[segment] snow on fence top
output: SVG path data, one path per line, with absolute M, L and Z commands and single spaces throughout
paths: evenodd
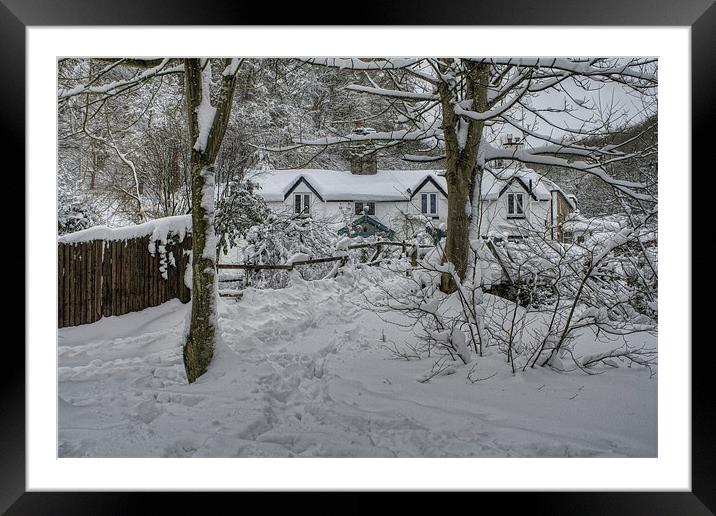
M 179 215 L 152 220 L 141 224 L 115 228 L 104 226 L 97 226 L 58 237 L 58 243 L 77 243 L 98 240 L 112 241 L 125 240 L 150 236 L 151 241 L 167 242 L 169 235 L 177 235 L 181 242 L 186 235 L 191 233 L 191 215 Z

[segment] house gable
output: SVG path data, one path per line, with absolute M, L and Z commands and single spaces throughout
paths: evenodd
M 528 193 L 536 202 L 538 199 L 533 190 L 529 188 L 529 187 L 520 176 L 513 176 L 509 181 L 508 180 L 498 194 L 499 199 L 509 188 L 516 180 L 520 184 L 526 193 Z
M 416 196 L 427 183 L 432 183 L 437 190 L 446 198 L 449 197 L 447 193 L 435 180 L 431 175 L 427 175 L 424 179 L 411 193 L 410 199 Z
M 322 196 L 318 192 L 308 181 L 304 176 L 300 176 L 292 185 L 287 191 L 284 196 L 284 202 L 295 189 L 302 183 L 306 185 L 318 198 L 321 202 L 325 202 Z

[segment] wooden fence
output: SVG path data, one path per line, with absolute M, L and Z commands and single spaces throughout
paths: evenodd
M 217 264 L 217 269 L 232 269 L 255 270 L 292 270 L 298 266 L 322 263 L 326 263 L 334 261 L 347 261 L 347 256 L 339 256 L 337 257 L 329 257 L 300 261 L 296 261 L 289 264 L 226 264 Z
M 103 317 L 121 315 L 161 304 L 176 297 L 185 304 L 190 300 L 191 292 L 184 282 L 184 275 L 189 262 L 186 252 L 192 249 L 191 236 L 187 235 L 182 242 L 166 244 L 164 253 L 149 251 L 150 236 L 121 240 L 95 240 L 73 243 L 58 243 L 58 328 L 73 326 L 95 322 Z M 281 265 L 232 264 L 218 264 L 217 269 L 243 269 L 247 270 L 276 269 L 291 270 L 297 266 L 336 261 L 346 262 L 346 256 L 320 258 Z M 376 251 L 369 264 L 374 264 L 383 247 L 398 246 L 406 253 L 412 246 L 403 242 L 382 241 L 349 245 L 349 249 L 375 247 Z M 166 279 L 161 273 L 162 259 L 166 268 Z M 409 256 L 414 264 L 417 255 L 414 250 Z M 434 246 L 421 245 L 421 249 Z M 161 243 L 155 242 L 157 250 Z M 172 265 L 170 255 L 174 261 Z
M 120 315 L 158 305 L 176 297 L 186 304 L 190 299 L 190 290 L 184 283 L 184 274 L 190 259 L 185 252 L 192 249 L 191 236 L 186 236 L 182 242 L 165 244 L 165 253 L 155 252 L 153 256 L 149 250 L 150 236 L 130 239 L 108 241 L 97 240 L 75 243 L 58 243 L 58 328 L 95 322 L 103 317 Z M 166 268 L 166 279 L 161 273 L 162 259 Z M 170 257 L 175 261 L 173 266 Z M 160 244 L 156 242 L 157 250 Z
M 254 264 L 250 263 L 236 264 L 229 263 L 217 264 L 217 269 L 269 270 L 292 270 L 297 266 L 299 266 L 337 261 L 342 261 L 343 266 L 349 257 L 345 256 L 335 256 L 293 262 L 288 264 Z M 380 254 L 382 247 L 396 246 L 402 248 L 404 254 L 407 254 L 407 250 L 416 247 L 405 242 L 383 241 L 354 244 L 347 246 L 348 249 L 371 248 L 376 248 L 375 253 L 368 263 L 374 263 Z M 417 251 L 413 250 L 410 254 L 411 263 L 415 266 L 417 259 Z M 418 245 L 420 249 L 433 248 L 433 245 Z

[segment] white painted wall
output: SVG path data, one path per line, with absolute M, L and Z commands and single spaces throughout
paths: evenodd
M 398 233 L 400 233 L 399 229 L 403 224 L 405 218 L 403 213 L 417 215 L 421 214 L 421 193 L 438 193 L 438 217 L 432 221 L 435 226 L 447 221 L 447 199 L 433 184 L 427 183 L 411 200 L 399 201 L 375 201 L 375 218 Z M 311 194 L 311 215 L 317 220 L 334 223 L 339 223 L 346 220 L 344 213 L 348 213 L 348 220 L 356 218 L 354 201 L 331 201 L 323 202 L 311 190 L 307 185 L 300 183 L 284 201 L 268 202 L 268 206 L 275 211 L 294 213 L 294 196 L 298 194 Z M 402 238 L 407 235 L 397 235 Z
M 483 201 L 482 216 L 480 223 L 480 234 L 484 236 L 491 233 L 502 234 L 507 233 L 512 235 L 521 231 L 538 231 L 543 232 L 548 230 L 550 219 L 550 200 L 536 200 L 531 197 L 519 182 L 513 182 L 507 189 L 504 194 L 495 200 Z M 525 201 L 525 219 L 508 218 L 508 193 L 523 193 Z
M 550 212 L 550 200 L 534 200 L 526 191 L 519 182 L 513 182 L 504 194 L 496 200 L 483 201 L 482 216 L 480 223 L 480 234 L 484 236 L 490 234 L 518 234 L 520 229 L 549 232 Z M 432 220 L 434 227 L 447 222 L 447 199 L 432 183 L 427 183 L 411 200 L 401 201 L 378 201 L 376 205 L 374 218 L 397 232 L 396 237 L 400 239 L 409 236 L 401 233 L 400 228 L 404 226 L 404 212 L 418 216 L 421 212 L 420 193 L 438 193 L 438 217 Z M 294 194 L 311 194 L 311 215 L 317 220 L 334 223 L 340 223 L 346 220 L 341 210 L 347 211 L 350 220 L 356 217 L 353 201 L 333 201 L 323 202 L 312 192 L 308 186 L 302 183 L 282 202 L 268 202 L 269 207 L 274 210 L 294 213 Z M 525 219 L 507 219 L 507 196 L 508 192 L 523 193 L 525 200 Z

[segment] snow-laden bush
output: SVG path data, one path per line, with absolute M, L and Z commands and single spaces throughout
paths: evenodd
M 329 224 L 309 217 L 297 217 L 291 214 L 270 212 L 262 223 L 253 225 L 247 232 L 246 239 L 248 244 L 244 250 L 245 262 L 250 264 L 277 265 L 287 264 L 297 261 L 333 256 L 339 237 L 333 224 Z M 258 270 L 249 272 L 248 276 L 250 285 L 259 288 L 281 288 L 289 285 L 290 275 L 288 270 Z M 332 262 L 300 266 L 295 269 L 304 280 L 322 279 L 335 267 Z
M 472 242 L 473 260 L 465 280 L 460 281 L 450 263 L 443 263 L 439 250 L 428 254 L 414 267 L 407 266 L 401 273 L 405 278 L 402 288 L 383 288 L 382 295 L 368 300 L 368 306 L 381 313 L 400 312 L 410 319 L 416 338 L 415 342 L 388 346 L 397 358 L 438 358 L 427 379 L 443 372 L 450 362 L 469 364 L 472 354 L 480 356 L 496 351 L 504 356 L 513 373 L 544 365 L 558 370 L 579 369 L 588 373 L 599 367 L 637 364 L 652 369 L 656 364 L 656 350 L 631 347 L 625 344 L 614 349 L 613 338 L 643 332 L 655 334 L 657 330 L 657 285 L 653 267 L 656 263 L 655 227 L 639 224 L 589 238 L 580 243 L 561 243 L 534 235 L 516 242 L 497 243 L 480 239 Z M 595 341 L 603 346 L 603 351 L 580 357 L 575 349 L 576 340 L 584 331 L 593 334 Z M 457 292 L 447 295 L 440 291 L 440 275 L 450 273 L 458 286 Z M 496 285 L 509 286 L 512 299 L 507 299 L 486 293 L 497 290 Z M 503 277 L 496 281 L 494 270 L 500 271 Z
M 431 242 L 436 242 L 442 234 L 444 237 L 444 230 L 435 225 L 433 219 L 421 213 L 400 210 L 398 214 L 393 221 L 393 225 L 396 230 L 396 234 L 399 238 L 408 240 L 410 239 L 419 238 Z
M 99 224 L 102 222 L 102 216 L 87 194 L 79 191 L 61 174 L 58 177 L 58 197 L 57 201 L 58 217 L 58 235 L 62 235 L 86 229 Z
M 501 246 L 495 246 L 494 260 L 499 259 L 506 273 L 502 283 L 510 283 L 518 302 L 504 306 L 505 312 L 493 311 L 488 314 L 494 320 L 486 322 L 492 337 L 507 355 L 513 370 L 539 366 L 549 366 L 560 369 L 567 367 L 587 369 L 599 365 L 599 360 L 582 360 L 575 356 L 574 341 L 582 332 L 593 332 L 596 340 L 607 346 L 608 337 L 623 336 L 639 332 L 657 333 L 656 300 L 658 296 L 656 277 L 647 258 L 641 248 L 655 250 L 656 227 L 646 223 L 631 225 L 623 221 L 621 227 L 612 226 L 588 236 L 582 242 L 560 243 L 533 235 L 518 242 L 506 242 Z M 622 358 L 625 363 L 655 364 L 656 354 L 654 350 L 636 350 L 626 347 L 618 352 L 610 348 L 599 354 L 611 359 Z
M 250 180 L 243 180 L 230 182 L 226 187 L 217 203 L 215 215 L 215 230 L 218 240 L 218 251 L 227 253 L 230 247 L 235 246 L 240 239 L 245 238 L 250 229 L 268 218 L 270 210 L 263 198 L 258 192 L 261 186 Z
M 523 240 L 494 243 L 491 253 L 484 258 L 503 270 L 501 282 L 489 291 L 507 293 L 507 297 L 523 306 L 531 305 L 537 309 L 557 301 L 558 296 L 567 297 L 576 294 L 584 276 L 588 275 L 588 283 L 579 296 L 580 302 L 592 307 L 611 306 L 613 313 L 617 308 L 628 311 L 633 310 L 647 319 L 656 321 L 658 316 L 656 302 L 658 288 L 657 265 L 656 224 L 642 224 L 633 228 L 625 218 L 610 217 L 590 220 L 590 229 L 579 242 L 561 243 L 533 234 Z

